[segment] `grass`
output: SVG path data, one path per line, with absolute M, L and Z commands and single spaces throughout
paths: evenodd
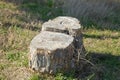
M 8 3 L 1 1 L 0 2 L 1 6 L 0 4 L 0 9 L 9 9 L 13 10 L 16 9 L 16 5 L 15 7 L 12 3 Z M 7 4 L 7 5 L 6 6 L 6 4 Z
M 34 75 L 28 80 L 39 80 L 40 79 L 38 75 Z
M 84 36 L 85 38 L 84 43 L 87 44 L 92 44 L 90 46 L 86 46 L 86 47 L 88 50 L 89 51 L 97 52 L 106 53 L 111 53 L 113 55 L 118 55 L 119 57 L 120 53 L 120 49 L 119 51 L 120 44 L 119 46 L 120 42 L 120 32 L 118 31 L 103 30 L 90 29 L 86 31 L 85 32 Z
M 103 30 L 89 29 L 90 30 L 85 30 L 84 35 L 84 40 L 85 48 L 87 49 L 88 53 L 88 55 L 94 55 L 91 59 L 89 58 L 91 61 L 97 65 L 101 65 L 99 66 L 104 67 L 103 69 L 104 73 L 103 78 L 105 80 L 119 80 L 120 78 L 118 75 L 120 70 L 119 67 L 120 69 L 119 55 L 120 57 L 120 48 L 119 50 L 120 44 L 120 32 L 118 31 Z
M 28 59 L 29 47 L 28 49 L 31 40 L 35 35 L 39 33 L 43 21 L 54 18 L 55 17 L 61 15 L 63 15 L 62 12 L 61 8 L 55 8 L 54 3 L 49 0 L 49 3 L 39 5 L 38 3 L 26 2 L 21 3 L 16 5 L 16 3 L 14 2 L 8 2 L 4 0 L 0 2 L 0 46 L 0 80 L 5 80 L 7 79 L 12 80 L 13 78 L 17 78 L 15 74 L 20 74 L 22 70 L 19 71 L 19 69 L 24 68 L 24 67 L 28 68 Z M 87 59 L 91 61 L 93 63 L 99 68 L 88 75 L 83 72 L 77 72 L 79 73 L 74 72 L 66 73 L 58 73 L 54 76 L 50 75 L 46 75 L 35 73 L 29 72 L 29 70 L 23 69 L 23 71 L 26 71 L 26 75 L 27 74 L 32 77 L 28 77 L 28 80 L 50 80 L 48 79 L 57 80 L 77 80 L 76 76 L 80 76 L 84 74 L 84 77 L 81 78 L 81 80 L 97 80 L 98 77 L 101 80 L 120 80 L 119 74 L 120 74 L 120 46 L 120 31 L 115 29 L 117 27 L 111 27 L 108 25 L 117 25 L 119 24 L 120 14 L 116 13 L 119 8 L 113 10 L 114 15 L 113 16 L 109 16 L 106 18 L 99 19 L 109 23 L 106 25 L 101 25 L 97 24 L 102 21 L 99 21 L 96 23 L 97 22 L 86 17 L 82 18 L 81 19 L 81 23 L 85 23 L 83 24 L 84 30 L 83 28 L 84 40 L 84 44 L 87 51 Z M 16 73 L 11 77 L 10 73 Z
M 79 19 L 80 19 L 82 25 L 86 27 L 84 28 L 93 28 L 93 26 L 95 26 L 94 28 L 98 29 L 102 29 L 117 30 L 119 31 L 120 29 L 119 25 L 120 21 L 120 17 L 119 19 L 120 15 L 119 16 L 120 12 L 120 1 L 118 0 L 109 0 L 111 1 L 105 0 L 79 0 L 80 1 L 76 0 L 66 0 L 64 5 L 63 8 L 64 8 L 63 12 L 68 13 L 66 14 L 70 16 L 77 17 Z

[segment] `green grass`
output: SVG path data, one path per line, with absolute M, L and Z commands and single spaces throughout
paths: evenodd
M 28 69 L 28 60 L 29 46 L 30 42 L 35 35 L 39 33 L 41 26 L 42 22 L 60 15 L 63 15 L 62 12 L 61 8 L 56 8 L 54 7 L 54 3 L 50 0 L 48 1 L 51 1 L 44 5 L 40 5 L 36 3 L 29 2 L 25 2 L 22 4 L 16 5 L 13 3 L 8 2 L 0 1 L 0 12 L 1 10 L 0 17 L 0 65 L 0 80 L 5 80 L 8 75 L 3 73 L 10 67 L 16 67 L 20 68 L 23 67 L 27 67 Z M 95 22 L 91 20 L 85 18 L 83 22 L 87 25 L 83 25 L 84 29 L 83 28 L 84 40 L 84 44 L 87 51 L 88 60 L 89 60 L 97 66 L 101 68 L 102 73 L 102 77 L 100 77 L 100 79 L 107 80 L 120 80 L 119 74 L 120 74 L 120 49 L 120 31 L 117 30 L 113 28 L 113 30 L 105 28 L 107 26 L 102 26 L 102 28 Z M 76 80 L 75 73 L 76 72 L 71 72 L 69 73 L 58 73 L 54 76 L 50 75 L 44 75 L 42 74 L 38 75 L 38 73 L 31 73 L 32 75 L 29 80 L 40 80 L 48 79 L 63 80 Z M 103 20 L 108 20 L 112 25 L 120 23 L 119 22 L 120 17 L 117 13 L 118 17 L 116 19 L 114 15 Z M 97 73 L 92 73 L 89 75 L 85 76 L 83 80 L 95 80 L 96 74 L 99 74 Z M 76 75 L 81 75 L 80 73 Z
M 0 80 L 5 80 L 5 76 L 1 75 L 0 76 Z
M 39 76 L 40 75 L 35 75 L 31 76 L 32 77 L 28 80 L 41 80 Z
M 7 3 L 2 1 L 0 1 L 0 9 L 9 9 L 13 10 L 16 9 L 16 6 L 11 3 Z
M 120 44 L 120 32 L 118 31 L 103 30 L 90 29 L 86 31 L 85 30 L 84 39 L 84 43 L 86 44 L 85 47 L 89 50 L 87 51 L 102 53 L 108 53 L 112 55 L 118 55 L 119 57 L 120 53 L 120 48 L 119 50 Z
M 120 60 L 119 62 L 120 51 L 119 46 L 120 48 L 120 33 L 119 31 L 103 30 L 91 29 L 87 29 L 89 30 L 83 30 L 85 31 L 84 34 L 84 43 L 85 47 L 88 52 L 88 56 L 89 54 L 93 55 L 97 55 L 95 56 L 94 56 L 90 59 L 92 60 L 93 58 L 93 62 L 97 65 L 101 65 L 101 67 L 104 67 L 103 71 L 104 71 L 103 75 L 103 79 L 106 80 L 119 80 L 120 78 L 118 75 L 120 70 Z
M 61 8 L 55 8 L 55 7 L 53 7 L 54 6 L 53 3 L 51 2 L 52 0 L 48 0 L 49 1 L 48 4 L 45 5 L 41 5 L 36 3 L 30 3 L 29 1 L 28 3 L 24 3 L 24 4 L 22 4 L 19 8 L 21 9 L 25 9 L 28 13 L 30 13 L 31 15 L 34 15 L 36 17 L 40 18 L 41 19 L 45 21 L 45 20 L 51 19 L 56 17 L 62 15 L 62 9 Z M 35 15 L 36 15 L 36 16 Z
M 62 73 L 58 72 L 55 76 L 54 79 L 57 80 L 78 80 L 73 76 L 75 75 L 75 71 L 72 70 L 66 73 Z
M 27 59 L 28 52 L 24 52 L 20 51 L 22 52 L 14 51 L 16 52 L 10 51 L 8 52 L 6 52 L 6 59 L 11 62 L 15 62 L 14 63 L 16 62 L 16 66 L 23 66 L 27 67 L 28 65 L 28 57 Z

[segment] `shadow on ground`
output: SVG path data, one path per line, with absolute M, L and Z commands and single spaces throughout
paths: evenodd
M 97 74 L 97 78 L 98 77 L 100 78 L 94 80 L 119 80 L 120 78 L 119 76 L 120 72 L 120 56 L 115 56 L 110 54 L 112 53 L 101 53 L 93 52 L 89 52 L 88 56 L 87 54 L 87 59 L 90 60 L 94 65 L 95 63 L 96 68 L 97 68 L 95 72 Z M 97 67 L 98 66 L 100 67 Z
M 120 78 L 119 76 L 120 72 L 120 56 L 116 56 L 112 55 L 109 53 L 101 53 L 93 52 L 89 52 L 89 53 L 86 57 L 87 60 L 90 60 L 88 61 L 81 59 L 80 62 L 79 67 L 77 67 L 77 69 L 75 71 L 71 70 L 71 71 L 66 73 L 62 73 L 61 76 L 64 78 L 72 80 L 70 79 L 73 78 L 73 79 L 76 78 L 79 80 L 79 79 L 82 80 L 119 80 Z
M 92 38 L 99 39 L 103 40 L 107 38 L 110 39 L 108 38 L 115 39 L 119 39 L 120 37 L 120 35 L 115 36 L 111 36 L 101 35 L 94 35 L 88 34 L 84 34 L 82 35 L 86 38 Z

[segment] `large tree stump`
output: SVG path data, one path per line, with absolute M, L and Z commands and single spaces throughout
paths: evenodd
M 85 49 L 83 43 L 83 35 L 81 31 L 81 26 L 78 19 L 70 17 L 68 17 L 62 16 L 64 17 L 60 16 L 62 17 L 58 17 L 52 20 L 48 20 L 50 21 L 44 23 L 42 26 L 42 31 L 50 31 L 55 32 L 64 33 L 68 35 L 70 35 L 74 37 L 74 46 L 75 56 L 78 57 L 78 61 L 80 57 L 85 57 Z
M 34 70 L 41 72 L 55 73 L 58 69 L 58 71 L 60 70 L 64 70 L 62 71 L 68 70 L 74 68 L 75 68 L 75 60 L 73 56 L 74 52 L 73 46 L 73 42 L 74 38 L 71 36 L 61 33 L 53 32 L 45 31 L 41 31 L 41 33 L 34 37 L 31 42 L 30 47 L 30 61 L 29 66 Z

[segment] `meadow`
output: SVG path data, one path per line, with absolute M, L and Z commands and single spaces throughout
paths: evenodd
M 89 0 L 91 1 L 85 0 L 81 0 L 77 2 L 76 1 L 78 0 L 66 0 L 68 3 L 65 2 L 64 5 L 60 0 L 59 4 L 50 0 L 44 2 L 44 0 L 39 1 L 37 0 L 36 1 L 32 0 L 0 0 L 0 80 L 48 80 L 52 79 L 53 80 L 120 80 L 120 1 L 118 0 L 102 1 L 104 0 Z M 83 36 L 84 45 L 86 49 L 86 59 L 90 61 L 94 65 L 96 69 L 92 69 L 92 71 L 87 71 L 87 68 L 84 67 L 83 70 L 77 71 L 79 72 L 72 71 L 68 73 L 59 73 L 59 72 L 55 75 L 45 75 L 35 72 L 30 71 L 28 67 L 28 62 L 29 46 L 30 42 L 34 36 L 40 32 L 42 23 L 50 19 L 57 17 L 58 16 L 70 16 L 75 17 L 79 19 L 82 26 Z M 86 64 L 85 64 L 85 66 L 90 66 Z

